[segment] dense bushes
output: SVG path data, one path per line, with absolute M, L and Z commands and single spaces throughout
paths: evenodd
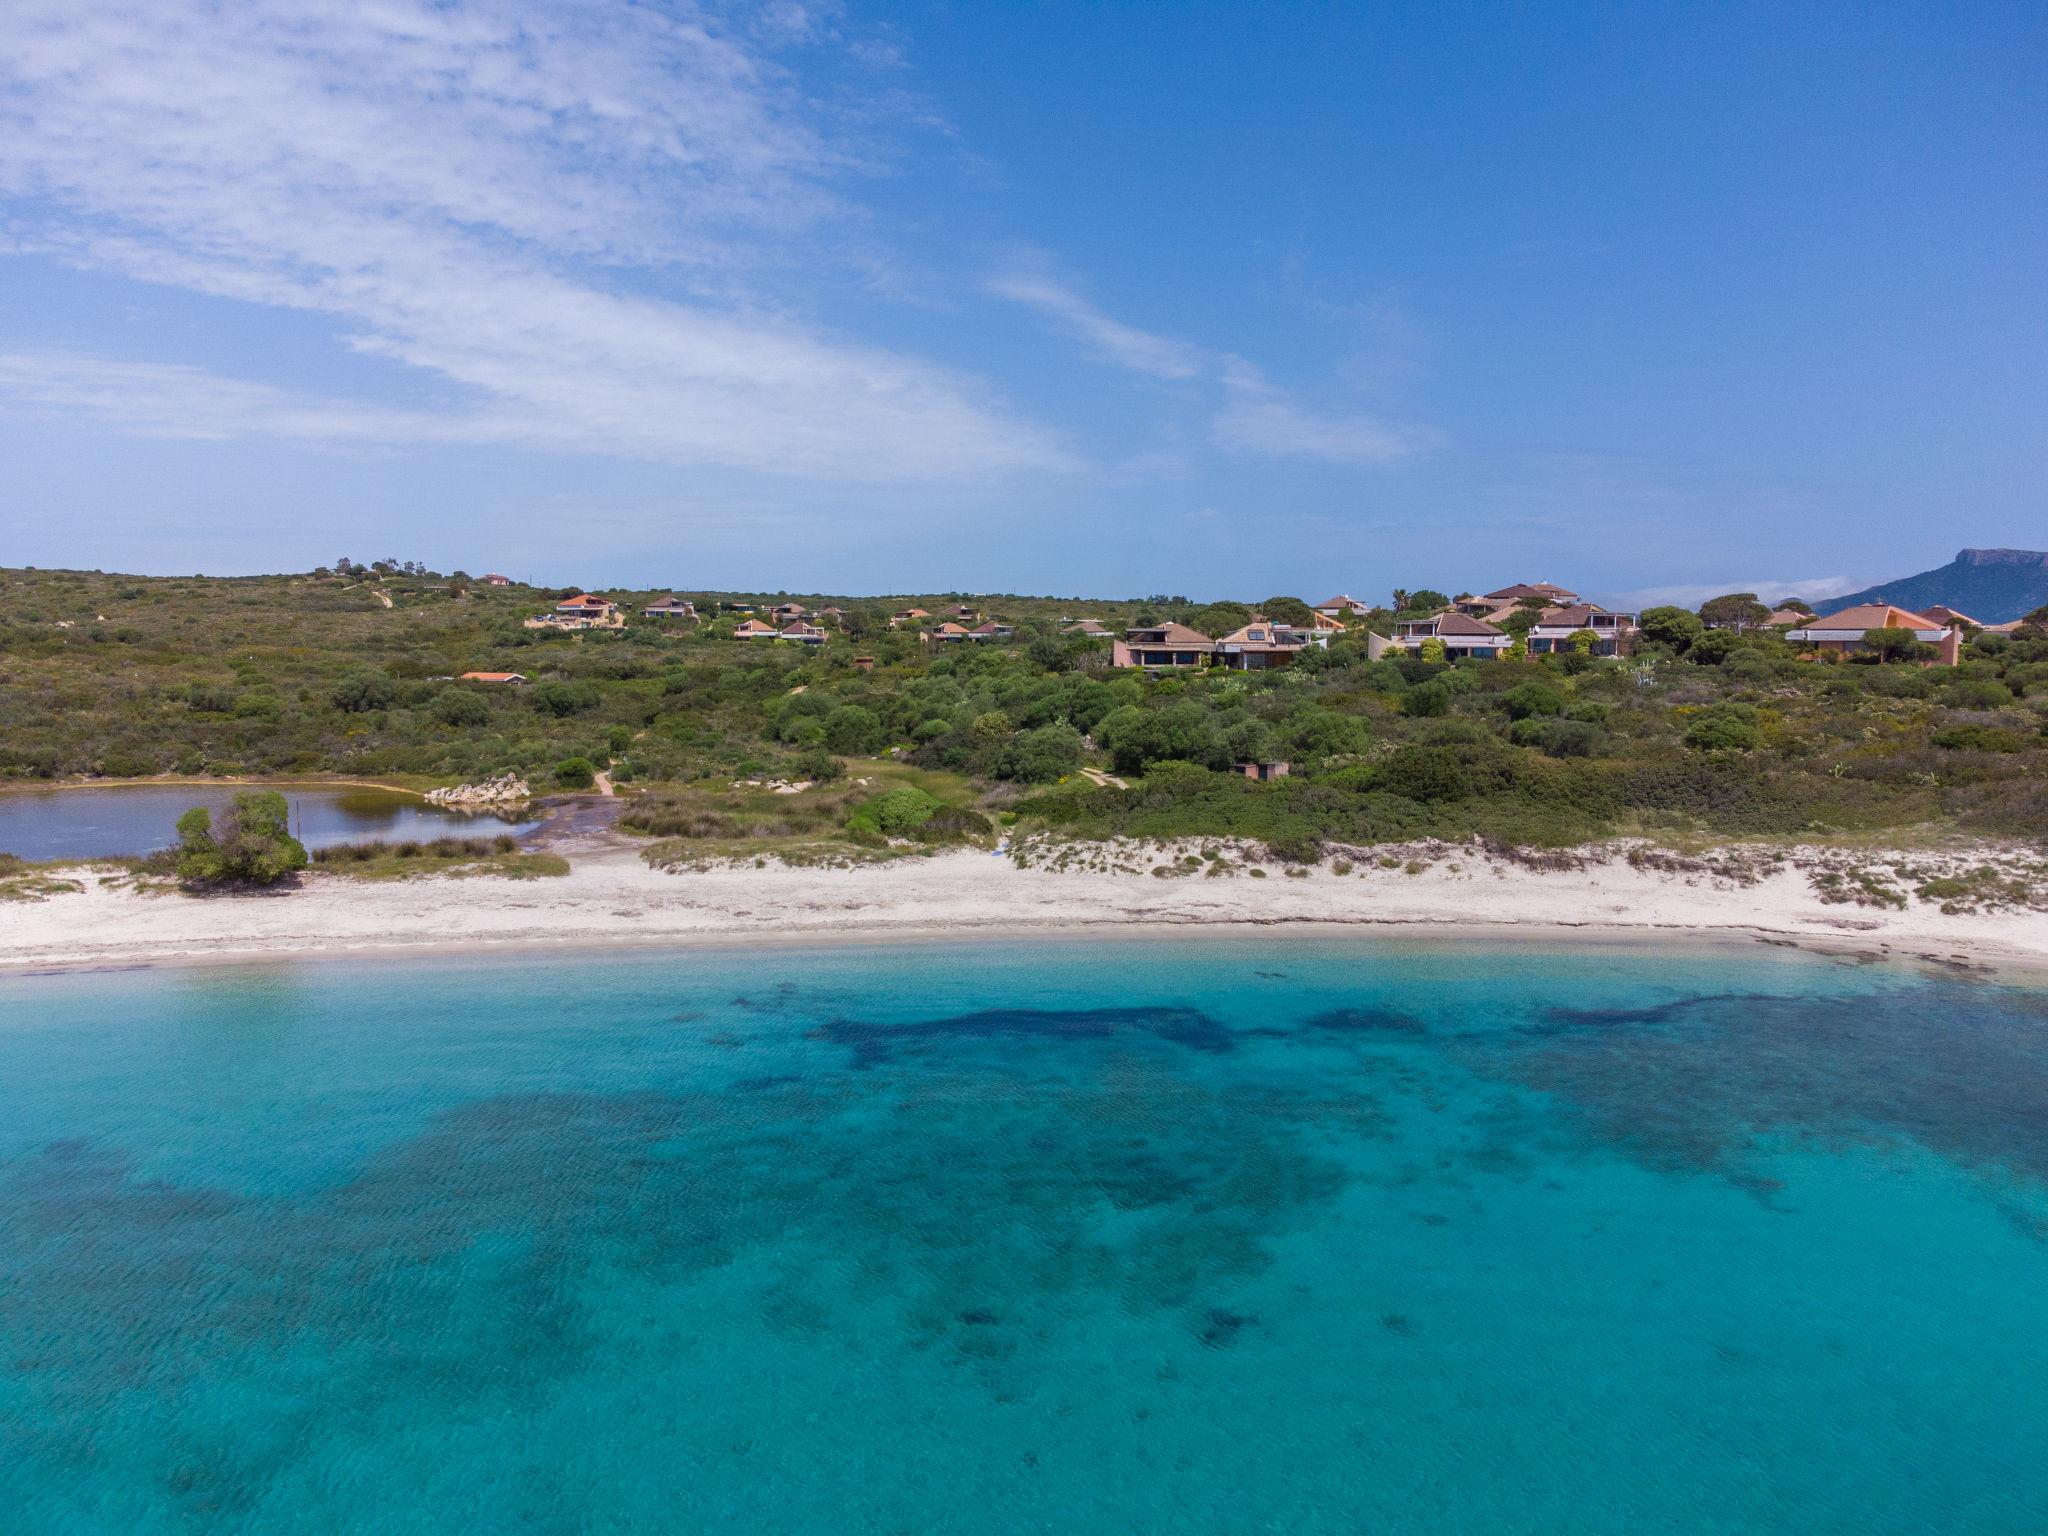
M 273 885 L 308 866 L 308 855 L 303 845 L 288 832 L 288 805 L 283 795 L 272 791 L 238 793 L 216 828 L 211 810 L 202 806 L 186 811 L 177 822 L 179 841 L 175 851 L 175 870 L 182 881 L 192 886 Z

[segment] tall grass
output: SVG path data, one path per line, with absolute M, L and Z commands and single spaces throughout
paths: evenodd
M 428 840 L 385 841 L 365 840 L 336 844 L 314 851 L 312 861 L 321 865 L 343 865 L 391 859 L 404 860 L 438 859 L 443 860 L 486 858 L 520 851 L 520 841 L 509 833 L 486 838 L 463 838 L 444 836 Z

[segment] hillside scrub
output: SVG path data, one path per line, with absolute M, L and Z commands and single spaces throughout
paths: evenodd
M 521 626 L 562 592 L 455 587 L 422 573 L 209 579 L 5 571 L 0 620 L 0 779 L 322 774 L 423 783 L 479 782 L 505 773 L 581 788 L 601 770 L 632 792 L 621 826 L 699 848 L 909 846 L 921 835 L 985 839 L 997 811 L 1020 836 L 1241 836 L 1288 855 L 1413 838 L 1481 836 L 1543 848 L 1620 832 L 1677 837 L 1857 838 L 1958 833 L 2048 843 L 2048 635 L 2037 629 L 1973 639 L 1960 668 L 1924 668 L 1898 657 L 1805 661 L 1772 630 L 1708 630 L 1684 610 L 1651 610 L 1636 654 L 1615 661 L 1580 654 L 1458 663 L 1407 654 L 1371 662 L 1356 632 L 1271 673 L 1111 671 L 1105 642 L 1061 634 L 1061 619 L 1089 615 L 1114 631 L 1145 616 L 1223 633 L 1251 609 L 1162 597 L 1122 604 L 945 595 L 839 601 L 849 616 L 820 648 L 733 641 L 730 622 L 629 621 L 623 630 L 570 633 Z M 890 610 L 915 604 L 939 616 L 962 602 L 1017 626 L 1011 643 L 935 645 L 887 625 Z M 862 808 L 907 786 L 960 813 L 884 830 L 896 813 Z M 1238 763 L 1287 761 L 1289 776 L 1261 784 L 1234 772 Z M 468 671 L 523 674 L 526 688 L 455 681 Z M 748 780 L 813 784 L 799 795 L 736 787 Z M 1128 790 L 1089 782 L 1082 770 L 1124 777 Z M 633 616 L 648 594 L 612 593 Z M 720 594 L 684 593 L 710 614 Z

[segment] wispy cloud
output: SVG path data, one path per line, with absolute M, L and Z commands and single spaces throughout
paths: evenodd
M 1215 436 L 1226 445 L 1252 452 L 1354 464 L 1388 464 L 1441 444 L 1444 435 L 1432 428 L 1391 423 L 1361 414 L 1319 412 L 1303 406 L 1269 382 L 1258 368 L 1235 358 L 1224 369 L 1225 402 L 1213 421 Z
M 754 279 L 842 215 L 834 183 L 865 151 L 766 54 L 769 36 L 811 36 L 795 6 L 775 6 L 744 29 L 684 3 L 658 8 L 615 0 L 476 0 L 460 7 L 410 0 L 337 7 L 325 0 L 99 0 L 15 0 L 0 9 L 0 191 L 37 210 L 4 230 L 13 248 L 224 297 L 323 313 L 343 327 L 347 346 L 437 375 L 463 404 L 431 428 L 415 413 L 297 401 L 231 380 L 193 379 L 185 419 L 161 369 L 16 358 L 8 393 L 52 408 L 69 401 L 148 430 L 201 435 L 230 426 L 220 403 L 239 398 L 278 430 L 411 440 L 430 435 L 821 477 L 948 478 L 1072 463 L 1053 433 L 1017 417 L 981 382 L 908 355 L 846 341 L 778 307 Z
M 1041 271 L 1021 270 L 1000 275 L 987 285 L 993 294 L 1041 311 L 1107 361 L 1131 371 L 1168 381 L 1205 381 L 1221 389 L 1210 425 L 1211 438 L 1226 449 L 1264 455 L 1356 464 L 1388 464 L 1443 443 L 1443 434 L 1432 428 L 1393 423 L 1360 413 L 1320 411 L 1302 404 L 1246 359 L 1125 324 L 1115 319 L 1067 285 Z
M 1000 276 L 989 282 L 989 290 L 997 296 L 1034 308 L 1048 315 L 1107 360 L 1132 371 L 1163 379 L 1195 379 L 1206 370 L 1202 350 L 1183 342 L 1136 328 L 1113 319 L 1067 286 L 1043 274 L 1017 272 Z
M 1669 605 L 1694 607 L 1711 598 L 1732 593 L 1749 592 L 1768 605 L 1794 598 L 1810 601 L 1850 591 L 1862 584 L 1842 575 L 1788 580 L 1753 579 L 1654 587 L 1627 594 L 1628 600 L 1638 607 Z
M 64 352 L 0 353 L 0 405 L 11 403 L 24 413 L 63 419 L 81 419 L 148 437 L 220 441 L 256 435 L 328 443 L 471 442 L 502 440 L 501 433 L 485 417 L 387 409 L 282 390 L 264 384 L 226 378 L 189 365 L 142 363 Z

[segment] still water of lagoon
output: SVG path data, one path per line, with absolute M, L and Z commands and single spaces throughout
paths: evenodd
M 21 1532 L 1568 1532 L 2039 1533 L 2048 1514 L 2048 1002 L 2039 991 L 1781 952 L 1178 938 L 597 954 L 516 961 L 375 961 L 16 977 L 0 982 L 0 1527 Z
M 218 812 L 230 804 L 235 793 L 253 786 L 200 784 L 87 786 L 0 792 L 0 851 L 31 860 L 103 858 L 147 853 L 176 841 L 175 824 L 186 809 L 202 804 Z M 531 829 L 492 815 L 467 814 L 431 805 L 415 794 L 373 787 L 283 784 L 273 786 L 289 801 L 292 831 L 311 849 L 361 840 L 396 841 L 444 836 L 479 837 Z

